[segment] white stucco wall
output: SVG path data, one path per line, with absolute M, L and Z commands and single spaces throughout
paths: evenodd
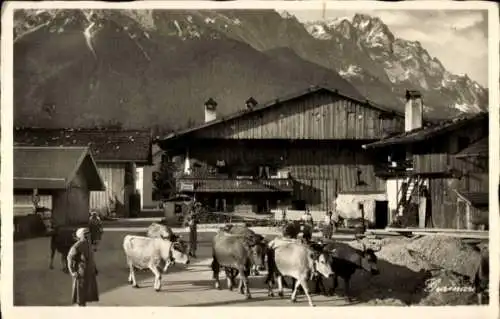
M 141 208 L 145 207 L 144 206 L 144 181 L 143 183 L 144 175 L 144 171 L 143 167 L 137 167 L 136 170 L 136 188 L 140 194 L 141 200 Z
M 358 208 L 358 203 L 363 203 L 364 206 L 365 218 L 373 223 L 375 220 L 374 211 L 375 213 L 375 201 L 382 201 L 387 200 L 387 194 L 383 193 L 375 193 L 371 194 L 339 194 L 336 201 L 336 212 L 345 218 L 361 218 L 361 212 Z

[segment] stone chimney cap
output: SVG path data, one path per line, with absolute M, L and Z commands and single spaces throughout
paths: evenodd
M 259 103 L 252 97 L 251 97 L 245 101 L 246 106 L 250 108 L 255 106 Z
M 422 94 L 417 90 L 406 90 L 406 95 L 405 95 L 407 100 L 409 100 L 411 98 L 421 98 L 422 96 Z
M 218 104 L 217 103 L 214 99 L 210 97 L 205 103 L 204 105 L 208 108 L 210 109 L 214 109 L 216 108 Z

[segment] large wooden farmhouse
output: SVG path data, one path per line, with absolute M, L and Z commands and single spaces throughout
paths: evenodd
M 368 150 L 375 150 L 389 158 L 387 169 L 376 176 L 384 177 L 387 181 L 387 187 L 397 190 L 396 201 L 393 205 L 394 215 L 398 215 L 404 219 L 407 226 L 468 229 L 476 228 L 488 224 L 488 199 L 489 193 L 488 164 L 488 113 L 466 116 L 429 126 L 422 126 L 421 114 L 409 115 L 406 119 L 413 123 L 406 132 L 363 146 Z M 419 92 L 407 92 L 419 105 L 423 104 Z
M 385 179 L 376 175 L 376 165 L 387 158 L 377 158 L 377 153 L 364 150 L 362 146 L 405 131 L 405 115 L 349 96 L 336 90 L 315 86 L 298 93 L 261 104 L 251 98 L 242 102 L 242 109 L 234 114 L 219 118 L 217 114 L 217 102 L 211 98 L 205 103 L 205 123 L 170 135 L 160 140 L 159 144 L 166 152 L 170 161 L 177 163 L 181 170 L 177 179 L 178 191 L 190 194 L 216 211 L 246 211 L 259 212 L 285 208 L 290 212 L 309 209 L 319 217 L 326 211 L 335 209 L 346 217 L 359 217 L 362 203 L 366 218 L 384 227 L 389 223 L 388 194 Z

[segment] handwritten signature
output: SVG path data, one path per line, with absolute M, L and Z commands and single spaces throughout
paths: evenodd
M 470 286 L 440 286 L 442 279 L 439 279 L 433 282 L 424 289 L 427 292 L 431 292 L 445 293 L 449 292 L 462 293 L 466 293 L 475 292 L 475 291 L 474 287 Z

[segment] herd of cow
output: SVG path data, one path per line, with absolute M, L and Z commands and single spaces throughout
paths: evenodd
M 249 286 L 249 275 L 258 275 L 259 270 L 267 269 L 265 280 L 268 290 L 268 296 L 274 296 L 273 286 L 278 285 L 278 295 L 283 298 L 283 286 L 289 287 L 283 278 L 291 277 L 293 290 L 290 301 L 295 302 L 300 288 L 305 293 L 310 306 L 314 306 L 309 292 L 307 283 L 312 279 L 315 283 L 315 291 L 327 295 L 332 295 L 337 287 L 339 275 L 344 281 L 346 298 L 350 301 L 349 280 L 357 269 L 362 269 L 374 275 L 378 274 L 376 251 L 372 248 L 355 249 L 348 245 L 339 243 L 327 244 L 312 241 L 311 230 L 295 224 L 289 224 L 284 229 L 283 236 L 268 240 L 245 226 L 227 225 L 217 232 L 212 241 L 212 261 L 211 266 L 216 289 L 221 289 L 219 274 L 221 270 L 225 272 L 228 290 L 232 290 L 236 284 L 235 279 L 239 277 L 239 291 L 247 299 L 251 298 Z M 144 270 L 149 269 L 154 275 L 154 290 L 160 291 L 162 273 L 166 273 L 170 265 L 175 263 L 189 264 L 190 260 L 184 241 L 167 226 L 160 223 L 153 223 L 149 227 L 145 236 L 125 235 L 123 242 L 123 247 L 129 272 L 128 282 L 134 287 L 139 287 L 134 274 L 137 269 Z M 73 242 L 73 233 L 69 230 L 59 230 L 52 234 L 50 268 L 53 268 L 53 259 L 55 251 L 61 252 L 63 271 L 67 271 L 66 257 Z M 322 278 L 332 278 L 333 283 L 332 288 L 326 290 Z

